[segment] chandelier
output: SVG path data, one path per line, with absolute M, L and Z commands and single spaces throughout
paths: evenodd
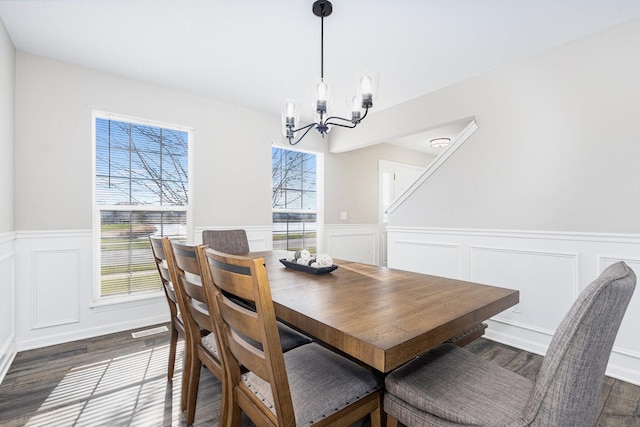
M 282 107 L 282 115 L 283 133 L 291 145 L 295 145 L 301 141 L 311 129 L 315 128 L 323 138 L 328 133 L 332 126 L 336 126 L 348 128 L 355 128 L 366 116 L 369 110 L 373 105 L 373 100 L 377 91 L 379 76 L 376 72 L 368 70 L 361 72 L 358 76 L 358 89 L 355 95 L 348 102 L 351 109 L 351 119 L 337 116 L 332 116 L 329 110 L 332 92 L 332 85 L 324 77 L 324 18 L 331 15 L 333 7 L 329 0 L 318 0 L 313 3 L 312 10 L 315 15 L 321 18 L 321 39 L 320 78 L 315 85 L 316 98 L 314 105 L 316 115 L 315 122 L 296 128 L 299 124 L 299 107 L 295 100 L 287 98 Z M 297 132 L 302 132 L 301 136 L 296 140 Z

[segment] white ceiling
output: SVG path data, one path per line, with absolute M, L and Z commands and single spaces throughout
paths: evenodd
M 279 115 L 281 102 L 286 98 L 298 98 L 306 118 L 311 117 L 312 84 L 320 75 L 320 19 L 311 13 L 312 0 L 82 0 L 0 0 L 0 15 L 16 48 L 20 50 L 249 107 Z M 347 114 L 346 100 L 355 90 L 355 76 L 359 70 L 374 69 L 380 73 L 380 91 L 372 112 L 392 106 L 540 51 L 640 16 L 640 0 L 333 0 L 333 14 L 325 19 L 325 76 L 334 82 L 334 113 Z

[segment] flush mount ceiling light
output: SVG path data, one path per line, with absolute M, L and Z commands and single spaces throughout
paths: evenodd
M 448 146 L 450 143 L 450 138 L 436 138 L 429 141 L 432 148 L 440 148 Z
M 355 128 L 366 116 L 369 110 L 373 105 L 373 100 L 376 94 L 379 79 L 379 75 L 375 72 L 366 70 L 360 73 L 358 77 L 358 89 L 356 95 L 350 99 L 351 119 L 331 115 L 329 109 L 332 91 L 332 86 L 324 77 L 324 18 L 332 13 L 332 3 L 327 0 L 318 0 L 313 3 L 312 10 L 315 15 L 321 18 L 321 39 L 320 78 L 315 85 L 316 99 L 313 106 L 316 112 L 316 122 L 297 128 L 299 120 L 299 109 L 295 100 L 289 99 L 284 102 L 282 108 L 282 115 L 283 133 L 291 145 L 299 143 L 310 130 L 315 128 L 323 138 L 329 131 L 332 125 L 349 128 Z M 302 132 L 301 136 L 294 142 L 298 132 Z

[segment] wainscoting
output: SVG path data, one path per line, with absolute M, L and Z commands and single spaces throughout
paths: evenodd
M 15 240 L 16 326 L 15 342 L 18 351 L 42 347 L 168 321 L 169 316 L 165 298 L 161 291 L 135 301 L 96 304 L 93 300 L 92 258 L 92 234 L 90 230 L 65 230 L 63 231 L 16 232 Z
M 16 353 L 15 330 L 16 330 L 15 319 L 15 291 L 16 287 L 15 272 L 15 251 L 14 249 L 15 233 L 0 233 L 0 279 L 0 292 L 2 296 L 0 299 L 0 382 L 6 374 Z
M 402 227 L 387 227 L 388 263 L 390 267 L 517 289 L 520 291 L 520 303 L 490 320 L 486 335 L 490 339 L 541 355 L 545 353 L 557 326 L 579 293 L 609 265 L 619 260 L 624 261 L 640 276 L 640 236 L 578 233 L 522 232 L 486 230 L 433 229 Z M 640 341 L 638 337 L 640 321 L 640 291 L 636 290 L 626 313 L 611 356 L 606 374 L 640 386 Z
M 324 229 L 324 252 L 334 258 L 370 264 L 379 265 L 380 241 L 378 224 L 325 224 Z

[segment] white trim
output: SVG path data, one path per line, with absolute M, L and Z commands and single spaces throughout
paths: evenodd
M 393 201 L 387 210 L 388 214 L 392 213 L 425 181 L 434 173 L 438 170 L 441 165 L 459 148 L 465 143 L 468 139 L 478 128 L 476 121 L 472 120 L 450 145 L 448 148 L 441 152 L 435 160 L 430 164 L 419 178 L 403 193 Z
M 12 339 L 8 340 L 0 351 L 0 384 L 2 383 L 14 359 L 17 354 L 17 349 L 15 341 L 15 336 L 12 337 Z
M 324 252 L 335 258 L 352 261 L 362 262 L 370 264 L 379 265 L 380 262 L 379 255 L 380 236 L 378 224 L 325 224 L 325 245 Z
M 389 267 L 412 269 L 429 274 L 440 267 L 432 261 L 451 256 L 449 248 L 458 246 L 459 279 L 473 281 L 483 280 L 487 283 L 520 289 L 520 310 L 509 309 L 488 320 L 487 338 L 544 356 L 555 332 L 557 322 L 565 316 L 570 297 L 575 300 L 583 288 L 594 279 L 611 263 L 622 259 L 636 271 L 640 271 L 640 234 L 519 230 L 472 229 L 387 226 Z M 640 299 L 635 294 L 626 312 L 607 367 L 607 375 L 640 385 L 640 347 L 637 340 L 637 321 L 640 316 Z M 532 281 L 525 277 L 511 286 L 507 283 L 492 282 L 493 278 L 509 277 L 517 282 L 518 272 L 535 267 L 536 280 Z M 487 251 L 496 255 L 473 257 Z M 511 257 L 499 253 L 518 255 L 511 264 Z M 407 253 L 407 244 L 415 249 Z M 509 264 L 501 264 L 499 260 L 509 260 Z M 482 271 L 482 277 L 473 274 Z M 560 271 L 564 276 L 555 276 Z
M 17 353 L 16 344 L 16 282 L 15 251 L 11 247 L 8 252 L 0 257 L 0 265 L 5 262 L 9 262 L 10 277 L 3 277 L 2 280 L 9 285 L 9 294 L 3 297 L 9 300 L 10 308 L 10 316 L 11 322 L 9 334 L 4 341 L 0 349 L 0 384 L 3 381 Z M 11 239 L 4 239 L 4 235 L 14 235 L 14 232 L 0 234 L 0 244 L 11 243 Z
M 102 297 L 97 301 L 93 301 L 89 308 L 97 312 L 112 310 L 116 310 L 127 307 L 143 306 L 148 304 L 157 300 L 165 301 L 166 297 L 162 290 L 153 291 L 142 293 L 138 293 L 131 295 L 123 296 L 114 295 L 116 296 Z
M 533 239 L 579 241 L 622 243 L 640 244 L 640 234 L 605 233 L 587 232 L 540 231 L 538 230 L 518 230 L 484 229 L 444 228 L 416 227 L 402 226 L 387 226 L 387 231 L 392 232 L 416 234 L 434 234 L 447 235 L 470 236 L 507 237 L 526 239 Z
M 92 113 L 93 117 L 92 117 L 94 124 L 96 118 L 100 118 L 110 120 L 115 120 L 156 127 L 160 127 L 164 128 L 188 133 L 194 131 L 193 127 L 175 124 L 157 120 L 147 119 L 116 113 L 93 109 Z
M 101 220 L 100 216 L 102 211 L 117 211 L 182 212 L 186 212 L 186 236 L 193 235 L 193 227 L 194 207 L 193 203 L 194 187 L 193 157 L 194 143 L 193 127 L 178 125 L 156 120 L 146 119 L 97 110 L 92 110 L 91 126 L 92 130 L 92 252 L 93 259 L 92 268 L 92 287 L 93 299 L 92 306 L 98 306 L 112 304 L 108 301 L 109 297 L 101 297 L 101 269 L 102 265 L 101 260 L 102 253 L 101 248 Z M 187 195 L 187 204 L 182 206 L 128 205 L 98 205 L 96 201 L 96 140 L 97 136 L 96 129 L 96 119 L 110 120 L 183 132 L 187 134 L 187 161 L 188 165 L 187 178 L 188 182 Z M 135 300 L 137 296 L 119 295 L 125 301 L 130 299 Z
M 16 237 L 16 235 L 15 231 L 10 231 L 12 232 L 8 232 L 0 233 L 0 245 L 14 241 Z
M 38 319 L 40 305 L 46 306 L 48 301 L 40 301 L 38 297 L 38 293 L 39 286 L 47 287 L 50 283 L 46 280 L 38 276 L 38 260 L 52 254 L 72 254 L 76 259 L 79 268 L 80 266 L 81 254 L 79 248 L 70 248 L 66 249 L 42 250 L 35 250 L 31 251 L 31 262 L 30 264 L 32 269 L 31 278 L 32 312 L 32 330 L 40 329 L 70 324 L 79 323 L 80 310 L 79 301 L 80 289 L 82 281 L 79 269 L 75 272 L 71 271 L 68 272 L 68 279 L 63 281 L 66 284 L 75 281 L 76 286 L 75 289 L 65 289 L 61 292 L 66 300 L 74 303 L 74 308 L 73 313 L 67 313 L 70 317 L 58 319 L 55 321 L 43 322 Z
M 48 335 L 21 340 L 17 346 L 17 351 L 22 351 L 44 347 L 52 345 L 85 339 L 129 330 L 169 322 L 169 316 L 162 315 L 136 319 L 130 319 L 118 322 L 111 322 L 107 324 L 76 330 L 60 332 L 56 331 Z
M 33 239 L 62 238 L 90 238 L 92 235 L 92 229 L 79 229 L 77 230 L 38 230 L 20 231 L 16 231 L 16 240 Z

